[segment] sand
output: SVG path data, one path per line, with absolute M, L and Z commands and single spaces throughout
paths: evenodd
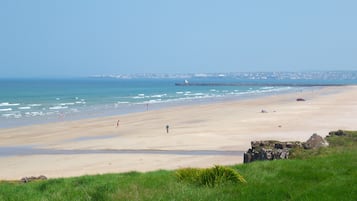
M 335 87 L 312 88 L 287 94 L 274 95 L 265 97 L 200 105 L 183 106 L 132 114 L 93 119 L 37 125 L 7 129 L 0 129 L 0 180 L 8 179 L 12 180 L 27 176 L 35 176 L 44 175 L 50 178 L 78 176 L 82 175 L 138 171 L 142 172 L 163 169 L 169 170 L 184 167 L 208 167 L 216 164 L 227 165 L 242 163 L 243 159 L 243 152 L 249 148 L 251 140 L 295 140 L 306 141 L 314 132 L 324 137 L 329 131 L 340 129 L 357 130 L 356 118 L 357 110 L 357 86 L 339 86 Z M 303 98 L 307 101 L 297 102 L 295 98 Z M 166 133 L 165 125 L 169 125 L 169 133 Z M 116 126 L 119 119 L 119 127 Z

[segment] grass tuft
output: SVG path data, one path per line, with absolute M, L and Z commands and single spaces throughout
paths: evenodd
M 182 181 L 194 184 L 212 187 L 217 186 L 223 185 L 227 183 L 232 183 L 236 184 L 241 183 L 246 183 L 246 181 L 237 171 L 233 169 L 228 167 L 220 166 L 217 165 L 211 168 L 200 169 L 196 168 L 186 168 L 180 169 L 176 171 L 176 176 L 179 181 Z

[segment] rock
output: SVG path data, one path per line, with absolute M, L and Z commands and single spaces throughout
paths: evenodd
M 270 140 L 268 141 L 252 141 L 251 144 L 251 149 L 244 153 L 244 163 L 247 163 L 258 160 L 269 160 L 288 159 L 289 157 L 289 151 L 293 148 L 303 148 L 301 142 L 296 141 L 288 142 L 283 142 Z
M 297 149 L 301 148 L 308 149 L 314 149 L 322 147 L 329 146 L 325 139 L 315 133 L 305 142 L 293 141 L 283 142 L 271 140 L 263 141 L 251 141 L 251 147 L 248 151 L 244 153 L 244 163 L 252 162 L 258 160 L 268 160 L 287 159 L 289 158 L 290 150 L 293 149 Z M 333 136 L 344 136 L 348 134 L 343 131 L 339 130 L 330 132 L 326 138 Z
M 323 147 L 328 145 L 326 141 L 320 136 L 315 133 L 304 143 L 303 144 L 304 148 L 307 149 L 313 149 Z
M 347 135 L 346 132 L 345 134 L 343 130 L 339 130 L 337 131 L 333 131 L 329 132 L 329 136 L 326 137 L 328 137 L 336 135 L 337 136 L 343 136 Z
M 273 160 L 274 158 L 274 154 L 272 150 L 273 149 L 267 149 L 263 148 L 262 151 L 262 155 L 261 159 L 264 160 Z
M 242 162 L 247 163 L 248 163 L 252 161 L 252 155 L 249 153 L 244 153 L 244 161 Z
M 296 101 L 305 101 L 305 99 L 301 98 L 297 98 Z
M 281 154 L 280 157 L 282 159 L 288 159 L 289 157 L 289 149 L 284 149 Z
M 47 177 L 43 175 L 40 175 L 38 178 L 38 179 L 43 180 L 47 180 Z
M 29 177 L 25 177 L 21 178 L 21 181 L 24 183 L 26 183 L 37 180 L 47 180 L 47 177 L 43 175 L 41 175 L 37 177 L 33 176 Z
M 283 149 L 283 144 L 281 143 L 276 143 L 274 147 L 276 149 Z
M 244 163 L 248 163 L 257 160 L 270 160 L 287 159 L 289 158 L 290 150 L 296 148 L 313 149 L 325 146 L 328 146 L 328 143 L 320 136 L 315 133 L 304 143 L 297 141 L 293 141 L 283 142 L 271 140 L 263 141 L 251 141 L 251 149 L 244 153 Z M 329 135 L 344 135 L 342 131 L 338 131 Z

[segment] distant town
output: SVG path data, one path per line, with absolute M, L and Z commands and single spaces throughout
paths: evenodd
M 255 80 L 265 80 L 269 79 L 280 80 L 308 80 L 312 79 L 325 80 L 357 80 L 357 71 L 317 71 L 315 72 L 241 72 L 219 73 L 176 73 L 172 74 L 168 73 L 149 73 L 127 74 L 122 74 L 100 75 L 93 75 L 89 77 L 94 78 L 99 78 L 122 79 L 132 79 L 143 78 L 158 79 L 181 79 L 204 78 L 228 78 L 241 79 L 248 80 L 246 79 Z

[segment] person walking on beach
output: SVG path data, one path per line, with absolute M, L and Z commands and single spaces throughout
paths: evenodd
M 115 127 L 119 127 L 120 120 L 117 121 L 117 126 Z
M 169 125 L 166 125 L 166 132 L 169 133 Z

